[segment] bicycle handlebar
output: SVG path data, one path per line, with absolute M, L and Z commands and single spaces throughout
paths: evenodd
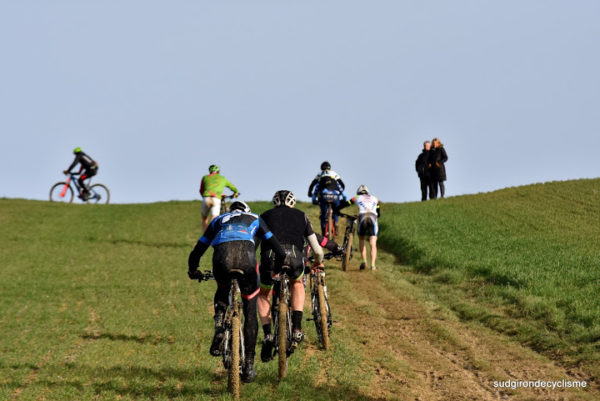
M 210 270 L 205 270 L 202 274 L 199 270 L 198 272 L 198 276 L 199 274 L 198 280 L 201 284 L 202 281 L 216 280 L 215 279 L 213 272 Z
M 330 252 L 326 253 L 325 253 L 323 257 L 323 260 L 329 260 L 335 257 L 334 253 Z M 314 256 L 310 256 L 309 258 L 308 256 L 308 261 L 312 263 L 313 261 L 314 263 Z
M 351 219 L 356 219 L 359 217 L 356 215 L 351 215 L 340 212 L 338 212 L 338 215 L 344 217 Z
M 228 195 L 222 194 L 221 197 L 223 199 L 231 199 L 235 198 L 234 194 Z M 239 197 L 241 194 L 242 193 L 237 193 L 237 197 Z

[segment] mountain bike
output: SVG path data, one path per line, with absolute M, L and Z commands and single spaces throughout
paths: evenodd
M 321 268 L 312 267 L 310 273 L 310 281 L 312 313 L 313 317 L 312 319 L 315 323 L 316 330 L 318 337 L 323 349 L 327 349 L 329 346 L 329 335 L 333 320 L 332 322 L 331 312 L 327 294 L 327 287 L 325 281 L 325 271 Z M 330 253 L 325 255 L 325 258 L 330 259 L 333 255 Z
M 229 271 L 231 281 L 228 299 L 228 305 L 225 313 L 224 324 L 224 333 L 223 340 L 220 347 L 224 367 L 228 372 L 228 392 L 233 395 L 235 399 L 239 399 L 241 385 L 240 370 L 245 360 L 245 354 L 242 315 L 243 313 L 241 294 L 238 281 L 244 274 L 243 270 L 236 269 Z M 214 280 L 214 274 L 208 269 L 204 274 L 200 274 L 199 282 L 210 280 Z
M 234 194 L 230 195 L 221 194 L 221 203 L 220 210 L 220 214 L 226 213 L 227 211 L 227 204 L 226 200 L 228 199 L 232 199 L 235 197 Z M 240 195 L 238 192 L 238 196 Z
M 352 258 L 354 250 L 353 245 L 354 234 L 356 223 L 358 216 L 354 215 L 350 215 L 342 213 L 339 213 L 340 216 L 345 217 L 347 221 L 343 243 L 342 247 L 344 251 L 342 259 L 342 270 L 345 271 L 348 269 L 350 260 Z
M 278 353 L 278 375 L 280 380 L 284 379 L 287 373 L 288 363 L 288 358 L 294 351 L 297 344 L 292 339 L 291 304 L 291 299 L 289 277 L 291 270 L 290 266 L 284 265 L 278 278 L 275 278 L 274 287 L 272 311 L 274 331 L 274 353 Z
M 81 194 L 81 188 L 78 183 L 77 177 L 79 173 L 69 173 L 66 181 L 56 183 L 51 188 L 49 198 L 51 202 L 57 202 L 72 203 L 74 198 L 74 193 Z M 97 204 L 100 203 L 108 204 L 110 199 L 110 194 L 109 190 L 105 185 L 97 183 L 89 187 L 89 194 L 87 198 L 78 197 L 84 202 Z M 74 192 L 73 185 L 75 188 Z M 91 182 L 91 177 L 89 182 Z

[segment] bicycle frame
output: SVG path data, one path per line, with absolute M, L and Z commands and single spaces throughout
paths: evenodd
M 61 197 L 65 195 L 68 186 L 72 183 L 76 190 L 77 194 L 80 194 L 82 189 L 78 182 L 77 177 L 81 174 L 75 173 L 68 173 L 69 176 L 66 180 L 66 184 L 61 193 Z M 91 182 L 92 176 L 87 178 L 88 182 L 88 190 L 90 194 L 87 200 L 92 200 L 97 198 L 98 194 L 91 187 Z
M 227 199 L 233 199 L 234 197 L 234 195 L 228 195 L 222 194 L 221 197 L 221 203 L 220 210 L 220 214 L 226 213 L 227 211 Z
M 342 213 L 339 213 L 339 215 L 346 218 L 347 222 L 344 238 L 343 242 L 342 247 L 344 251 L 342 261 L 342 270 L 345 271 L 347 270 L 350 260 L 353 255 L 353 247 L 352 245 L 354 237 L 354 233 L 356 222 L 359 216 L 355 216 Z

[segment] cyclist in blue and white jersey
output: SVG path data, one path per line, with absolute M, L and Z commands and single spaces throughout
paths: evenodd
M 212 260 L 213 266 L 213 273 L 218 285 L 214 298 L 215 319 L 215 332 L 210 349 L 211 356 L 220 356 L 220 346 L 224 336 L 224 329 L 223 325 L 225 312 L 227 307 L 230 284 L 228 272 L 232 269 L 241 269 L 245 272 L 239 281 L 239 285 L 243 300 L 245 352 L 246 358 L 242 368 L 241 377 L 244 382 L 252 382 L 256 376 L 254 365 L 255 348 L 258 328 L 257 313 L 257 297 L 259 290 L 259 284 L 258 265 L 256 259 L 256 237 L 268 243 L 276 256 L 274 264 L 280 268 L 287 254 L 264 222 L 258 215 L 251 213 L 247 204 L 241 201 L 234 201 L 229 208 L 229 212 L 216 217 L 209 225 L 189 256 L 188 263 L 188 276 L 192 279 L 199 279 L 198 268 L 200 259 L 209 247 L 213 245 L 214 251 Z
M 325 161 L 321 164 L 321 171 L 311 183 L 308 192 L 308 196 L 312 198 L 313 204 L 319 204 L 321 211 L 320 220 L 322 232 L 325 237 L 326 234 L 326 224 L 328 203 L 332 200 L 334 209 L 339 206 L 341 200 L 346 201 L 346 196 L 344 192 L 345 185 L 338 174 L 332 170 L 329 162 Z M 338 215 L 334 212 L 334 223 L 337 229 Z
M 380 202 L 378 198 L 370 194 L 368 187 L 361 184 L 357 190 L 357 195 L 351 199 L 343 203 L 337 208 L 336 212 L 345 207 L 356 204 L 359 210 L 358 217 L 358 222 L 357 233 L 359 237 L 359 249 L 361 254 L 362 260 L 360 267 L 361 270 L 365 269 L 367 259 L 365 241 L 365 237 L 368 237 L 370 247 L 371 265 L 372 270 L 376 270 L 375 263 L 377 252 L 378 218 L 380 215 Z

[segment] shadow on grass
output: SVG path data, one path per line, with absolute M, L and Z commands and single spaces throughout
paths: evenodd
M 137 335 L 113 334 L 111 333 L 101 333 L 97 334 L 91 333 L 85 333 L 80 335 L 81 338 L 88 340 L 100 340 L 105 339 L 113 341 L 135 342 L 141 344 L 148 344 L 171 343 L 175 341 L 171 339 L 158 336 L 144 335 L 139 336 Z
M 96 243 L 106 243 L 114 245 L 127 245 L 140 246 L 154 248 L 190 248 L 190 243 L 161 242 L 151 241 L 146 241 L 130 239 L 99 239 L 93 236 L 87 238 L 88 241 Z

